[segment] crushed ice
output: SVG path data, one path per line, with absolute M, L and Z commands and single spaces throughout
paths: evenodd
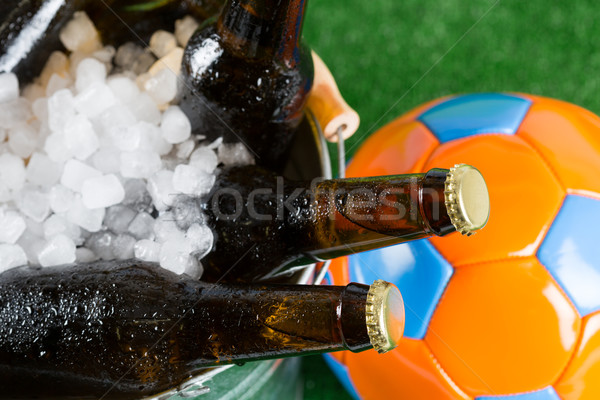
M 197 261 L 212 248 L 214 238 L 199 207 L 190 199 L 208 192 L 214 184 L 216 166 L 254 163 L 252 157 L 241 144 L 208 143 L 191 136 L 190 122 L 177 105 L 177 78 L 185 45 L 199 24 L 190 16 L 175 22 L 175 32 L 156 31 L 147 48 L 128 42 L 119 47 L 103 46 L 92 22 L 85 13 L 78 12 L 60 33 L 60 38 L 68 53 L 56 52 L 51 54 L 41 74 L 34 82 L 19 90 L 19 82 L 13 73 L 0 73 L 0 240 L 0 271 L 27 263 L 44 266 L 135 257 L 147 261 L 160 262 L 161 266 L 177 273 L 201 274 L 203 268 Z

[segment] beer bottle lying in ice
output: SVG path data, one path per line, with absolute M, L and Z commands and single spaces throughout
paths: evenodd
M 0 4 L 0 14 L 2 18 L 0 25 L 0 72 L 15 72 L 21 82 L 28 82 L 39 74 L 52 51 L 65 50 L 59 38 L 60 31 L 73 17 L 75 12 L 85 12 L 97 27 L 103 43 L 118 46 L 130 40 L 141 45 L 149 42 L 150 35 L 155 31 L 161 29 L 173 31 L 174 21 L 188 15 L 195 17 L 197 21 L 201 22 L 218 13 L 225 0 L 166 0 L 160 1 L 144 0 L 3 0 Z
M 426 173 L 364 178 L 354 178 L 308 182 L 291 182 L 258 167 L 236 167 L 223 170 L 217 177 L 215 185 L 207 196 L 196 200 L 185 197 L 178 198 L 172 208 L 174 219 L 179 225 L 191 224 L 199 213 L 191 211 L 194 206 L 202 211 L 215 236 L 212 251 L 202 258 L 203 280 L 248 281 L 268 278 L 292 271 L 294 267 L 434 235 L 443 236 L 458 230 L 467 236 L 486 225 L 489 213 L 489 199 L 484 179 L 477 169 L 466 165 L 459 165 L 451 169 L 433 169 Z
M 83 265 L 39 268 L 17 267 L 0 275 L 0 398 L 140 398 L 176 387 L 200 371 L 203 367 L 343 350 L 358 352 L 373 348 L 382 353 L 394 348 L 402 335 L 404 326 L 404 308 L 401 295 L 396 286 L 379 280 L 370 286 L 353 283 L 345 286 L 277 285 L 235 285 L 203 283 L 184 275 L 176 275 L 154 264 L 132 261 L 111 261 Z
M 257 163 L 278 171 L 285 161 L 293 136 L 303 117 L 303 108 L 313 80 L 313 65 L 310 51 L 300 41 L 306 0 L 227 0 L 218 19 L 198 30 L 187 45 L 182 64 L 182 92 L 180 106 L 190 119 L 194 133 L 210 138 L 223 137 L 226 142 L 243 142 L 255 156 Z

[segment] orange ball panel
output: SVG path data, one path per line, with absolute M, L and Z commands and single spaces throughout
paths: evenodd
M 332 279 L 331 285 L 347 285 L 350 281 L 349 274 L 348 261 L 347 257 L 341 257 L 333 260 L 332 261 L 329 268 L 329 273 Z
M 600 399 L 600 313 L 595 313 L 584 318 L 582 330 L 582 338 L 575 356 L 569 366 L 565 373 L 554 386 L 558 394 L 565 400 L 595 400 Z
M 562 101 L 550 99 L 537 99 L 532 106 L 521 125 L 517 134 L 538 150 L 551 165 L 563 186 L 570 189 L 592 191 L 600 193 L 600 180 L 593 171 L 600 171 L 600 119 L 592 113 L 582 108 Z
M 452 385 L 447 379 L 425 344 L 419 340 L 405 339 L 401 340 L 397 348 L 385 354 L 379 354 L 372 350 L 359 353 L 347 353 L 346 364 L 349 368 L 351 378 L 356 388 L 364 400 L 393 398 L 400 399 L 421 400 L 444 399 L 470 399 L 457 387 Z
M 421 122 L 413 121 L 406 123 L 401 123 L 394 121 L 381 129 L 365 142 L 349 164 L 345 175 L 351 177 L 374 176 L 411 173 L 420 170 L 428 155 L 439 145 L 438 141 L 428 129 Z
M 581 321 L 576 310 L 549 274 L 535 257 L 474 265 L 456 270 L 431 320 L 425 340 L 446 371 L 465 392 L 472 396 L 520 393 L 544 388 L 554 383 L 566 366 L 574 350 L 580 329 Z
M 501 135 L 483 135 L 445 143 L 435 150 L 422 170 L 438 167 L 449 168 L 458 163 L 465 163 L 473 165 L 481 171 L 487 183 L 490 197 L 490 216 L 487 225 L 473 236 L 467 237 L 456 233 L 443 237 L 434 237 L 430 241 L 453 266 L 467 265 L 485 261 L 534 255 L 560 207 L 565 194 L 550 170 L 535 151 L 518 137 Z

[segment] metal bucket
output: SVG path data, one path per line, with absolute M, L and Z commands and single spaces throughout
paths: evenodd
M 298 398 L 302 391 L 298 389 L 300 360 L 296 358 L 282 359 L 247 363 L 242 366 L 227 366 L 208 368 L 177 387 L 147 399 L 182 399 L 197 398 L 201 400 L 220 399 L 289 399 Z M 320 59 L 313 53 L 315 64 L 315 81 L 308 105 L 317 115 L 308 110 L 293 143 L 291 155 L 285 169 L 284 174 L 287 178 L 297 180 L 310 180 L 317 177 L 332 178 L 331 162 L 322 126 L 327 131 L 344 131 L 336 126 L 347 128 L 344 137 L 351 135 L 358 128 L 358 115 L 345 103 L 338 90 L 332 75 Z M 308 284 L 321 279 L 315 279 L 315 264 L 311 264 L 294 274 L 290 283 Z M 11 0 L 12 6 L 5 6 L 12 11 L 16 3 L 26 8 L 31 0 Z M 59 47 L 57 38 L 47 50 Z M 345 113 L 346 119 L 331 121 Z M 328 138 L 332 140 L 330 132 Z
M 257 400 L 300 399 L 302 392 L 299 379 L 300 358 L 284 359 L 250 362 L 241 366 L 236 365 L 208 368 L 175 388 L 146 399 L 169 400 L 196 398 L 200 400 Z M 332 178 L 331 163 L 326 141 L 319 123 L 312 113 L 308 110 L 294 141 L 290 158 L 283 173 L 287 178 L 297 180 L 309 180 L 319 177 Z M 293 276 L 291 283 L 306 284 L 312 283 L 316 265 L 309 264 Z

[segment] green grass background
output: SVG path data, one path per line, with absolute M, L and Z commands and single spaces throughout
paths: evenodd
M 346 100 L 361 115 L 361 128 L 347 143 L 348 159 L 367 136 L 400 115 L 422 103 L 448 94 L 497 91 L 516 91 L 562 99 L 600 113 L 600 22 L 600 3 L 595 0 L 309 0 L 303 38 L 317 51 L 332 71 Z M 319 357 L 308 357 L 304 359 L 305 400 L 350 399 Z

